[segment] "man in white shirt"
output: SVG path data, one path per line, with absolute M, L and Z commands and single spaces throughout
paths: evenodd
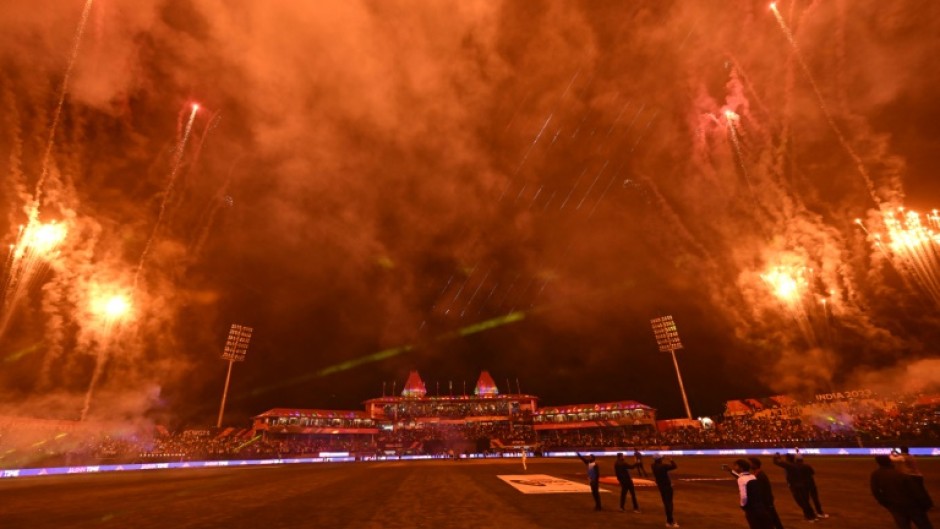
M 740 506 L 745 513 L 745 517 L 750 529 L 773 529 L 773 525 L 767 508 L 764 504 L 756 477 L 750 473 L 750 463 L 743 459 L 737 459 L 729 470 L 736 478 L 739 492 Z

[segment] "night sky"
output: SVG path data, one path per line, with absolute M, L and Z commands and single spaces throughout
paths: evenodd
M 775 14 L 765 1 L 686 2 L 408 1 L 35 0 L 0 4 L 0 235 L 6 248 L 0 331 L 0 414 L 79 419 L 92 384 L 86 418 L 182 425 L 214 423 L 226 370 L 220 355 L 231 323 L 255 327 L 246 363 L 235 365 L 226 418 L 235 425 L 272 407 L 354 409 L 419 369 L 430 393 L 469 390 L 485 368 L 504 392 L 507 379 L 547 405 L 632 399 L 651 405 L 665 418 L 684 414 L 672 361 L 658 350 L 648 320 L 672 314 L 685 347 L 677 353 L 694 415 L 718 414 L 727 399 L 854 389 L 925 391 L 939 389 L 940 243 L 900 246 L 888 220 L 902 207 L 919 212 L 922 225 L 940 231 L 926 214 L 940 203 L 935 157 L 940 150 L 940 3 L 925 1 L 780 1 Z M 41 253 L 18 233 L 31 220 L 68 229 L 61 242 Z M 119 293 L 131 301 L 129 314 L 103 323 L 95 301 Z

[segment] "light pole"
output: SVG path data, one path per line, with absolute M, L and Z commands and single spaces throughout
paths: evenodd
M 221 358 L 229 361 L 228 369 L 221 402 L 217 423 L 217 428 L 220 428 L 222 423 L 232 369 L 234 362 L 240 362 L 245 360 L 253 329 L 253 328 L 237 324 L 232 324 L 230 330 Z
M 693 419 L 675 353 L 676 350 L 683 348 L 677 330 L 676 326 L 671 315 L 651 319 L 651 324 L 660 352 L 668 352 L 671 354 L 684 404 L 688 419 Z

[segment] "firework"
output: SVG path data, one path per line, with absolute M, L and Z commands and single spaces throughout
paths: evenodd
M 28 290 L 58 255 L 58 250 L 66 238 L 68 231 L 66 226 L 55 221 L 44 224 L 32 219 L 27 225 L 21 226 L 15 243 L 10 245 L 4 273 L 4 281 L 0 295 L 0 337 L 4 334 L 15 308 Z
M 902 276 L 907 284 L 911 285 L 910 279 L 936 302 L 940 304 L 940 234 L 936 230 L 940 225 L 940 217 L 936 210 L 922 217 L 918 212 L 899 207 L 894 209 L 884 209 L 882 213 L 883 231 L 870 230 L 857 218 L 856 223 L 866 232 L 875 247 L 892 265 Z
M 89 309 L 91 313 L 105 328 L 109 328 L 117 323 L 127 319 L 132 315 L 132 305 L 130 295 L 126 292 L 114 287 L 110 287 L 98 285 L 94 285 L 89 293 Z
M 196 115 L 200 108 L 199 104 L 195 103 L 191 105 L 191 112 L 182 136 L 175 150 L 174 156 L 168 181 L 163 197 L 157 219 L 151 234 L 142 252 L 134 278 L 134 283 L 135 289 L 137 284 L 153 242 L 157 235 L 165 214 L 167 204 L 172 192 L 182 161 L 183 156 L 193 125 Z
M 69 60 L 63 79 L 59 94 L 59 98 L 55 109 L 48 139 L 41 164 L 40 176 L 36 184 L 36 189 L 29 212 L 29 218 L 31 223 L 37 219 L 39 214 L 39 207 L 43 185 L 49 171 L 49 166 L 54 145 L 56 132 L 68 90 L 68 86 L 71 75 L 79 50 L 87 20 L 94 0 L 86 0 L 75 36 Z
M 761 278 L 765 281 L 770 288 L 772 293 L 781 301 L 786 304 L 792 306 L 799 302 L 807 289 L 807 283 L 805 276 L 804 269 L 790 266 L 774 266 L 767 273 L 761 274 Z
M 728 129 L 737 158 L 739 166 L 741 170 L 751 195 L 756 198 L 753 190 L 745 163 L 738 134 L 735 123 L 740 120 L 740 116 L 728 108 L 724 113 Z
M 113 344 L 112 335 L 115 331 L 116 326 L 132 317 L 132 306 L 130 294 L 119 287 L 94 283 L 89 290 L 89 304 L 88 309 L 99 326 L 97 330 L 101 341 L 101 347 L 95 351 L 95 367 L 85 397 L 80 416 L 81 422 L 86 419 L 91 405 L 94 392 L 103 373 Z
M 67 231 L 66 227 L 54 221 L 46 224 L 39 224 L 33 227 L 28 228 L 24 233 L 22 243 L 17 250 L 18 255 L 14 258 L 21 258 L 27 252 L 31 252 L 37 256 L 42 257 L 48 257 L 53 253 L 66 237 Z
M 819 280 L 814 275 L 813 268 L 792 264 L 782 264 L 771 267 L 760 276 L 773 296 L 783 305 L 787 314 L 795 320 L 805 340 L 811 345 L 817 345 L 830 338 L 830 306 L 835 296 L 835 292 L 831 290 L 820 296 Z
M 836 136 L 840 144 L 855 163 L 857 169 L 865 184 L 870 196 L 875 203 L 880 205 L 881 203 L 875 191 L 875 185 L 861 158 L 850 144 L 833 118 L 816 80 L 803 58 L 793 34 L 778 11 L 775 2 L 769 6 L 788 41 L 793 51 L 794 56 L 811 86 L 826 120 Z

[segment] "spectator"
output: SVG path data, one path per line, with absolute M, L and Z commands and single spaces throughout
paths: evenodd
M 818 492 L 814 477 L 815 473 L 814 469 L 809 465 L 804 462 L 802 455 L 797 451 L 795 458 L 796 465 L 803 474 L 807 487 L 808 494 L 816 513 L 817 518 L 827 518 L 830 516 L 824 513 L 819 500 Z
M 772 529 L 772 524 L 760 491 L 760 486 L 755 476 L 750 473 L 750 463 L 746 460 L 740 459 L 735 461 L 732 467 L 732 474 L 736 476 L 739 494 L 740 506 L 745 513 L 745 517 L 750 529 Z
M 659 490 L 664 507 L 666 518 L 666 527 L 679 527 L 679 524 L 675 522 L 673 515 L 673 490 L 671 480 L 667 473 L 677 468 L 676 463 L 670 458 L 668 463 L 663 463 L 663 455 L 657 454 L 654 458 L 654 462 L 651 468 L 655 481 Z
M 894 468 L 889 456 L 880 455 L 875 457 L 878 468 L 871 473 L 870 484 L 872 493 L 877 502 L 888 510 L 894 519 L 896 526 L 900 529 L 910 529 L 912 522 L 917 529 L 933 529 L 926 512 L 934 505 L 923 487 L 918 487 L 915 478 Z
M 766 507 L 771 524 L 774 529 L 783 529 L 783 526 L 774 504 L 774 497 L 770 480 L 766 473 L 762 470 L 762 462 L 757 457 L 752 457 L 748 459 L 751 466 L 751 471 L 757 482 L 762 501 Z
M 804 518 L 808 521 L 816 521 L 816 515 L 809 503 L 809 486 L 806 480 L 807 474 L 801 469 L 796 466 L 795 459 L 793 454 L 787 454 L 785 460 L 781 458 L 778 452 L 773 459 L 774 464 L 785 469 L 787 483 L 794 500 L 803 512 Z
M 599 482 L 600 474 L 599 467 L 593 454 L 588 455 L 587 457 L 583 456 L 579 453 L 576 455 L 586 464 L 587 474 L 589 480 L 591 492 L 595 502 L 595 510 L 598 511 L 602 510 L 599 489 Z
M 639 506 L 636 497 L 636 493 L 633 481 L 631 476 L 629 470 L 637 467 L 637 464 L 630 465 L 625 461 L 623 453 L 618 453 L 616 461 L 614 465 L 615 474 L 621 487 L 620 500 L 620 510 L 624 512 L 625 508 L 626 493 L 630 492 L 634 513 L 640 513 Z

